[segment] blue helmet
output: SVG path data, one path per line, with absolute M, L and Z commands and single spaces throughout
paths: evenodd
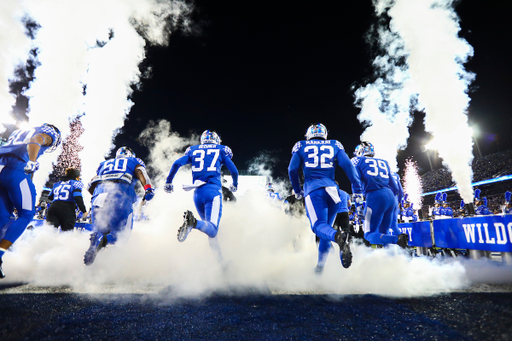
M 220 144 L 221 140 L 219 136 L 215 131 L 205 130 L 202 134 L 200 138 L 201 144 Z
M 42 126 L 42 128 L 43 132 L 52 137 L 52 144 L 47 148 L 45 152 L 48 153 L 55 151 L 60 144 L 61 142 L 61 134 L 59 129 L 55 126 L 51 124 L 45 123 Z
M 374 147 L 370 142 L 364 141 L 362 143 L 356 147 L 355 152 L 356 156 L 363 156 L 374 157 L 375 153 L 374 151 Z
M 135 154 L 131 148 L 124 146 L 120 148 L 119 148 L 116 153 L 116 158 L 129 157 L 135 157 Z
M 310 140 L 311 138 L 318 137 L 325 139 L 327 139 L 327 136 L 328 132 L 326 128 L 323 124 L 319 123 L 315 123 L 317 124 L 312 124 L 307 130 L 305 136 L 307 140 Z

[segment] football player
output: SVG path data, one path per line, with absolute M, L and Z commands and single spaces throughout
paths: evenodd
M 87 214 L 87 210 L 84 204 L 82 193 L 83 184 L 80 180 L 80 170 L 72 168 L 66 168 L 64 177 L 63 177 L 53 185 L 53 189 L 48 198 L 52 203 L 48 211 L 47 218 L 46 217 L 47 222 L 57 228 L 60 226 L 62 231 L 70 231 L 74 229 L 76 218 L 76 213 L 75 208 L 77 205 L 83 215 L 82 217 L 86 218 Z
M 36 191 L 32 179 L 33 173 L 38 170 L 39 164 L 37 160 L 44 152 L 54 152 L 61 142 L 61 132 L 53 125 L 46 123 L 40 126 L 29 129 L 19 129 L 13 132 L 6 143 L 0 149 L 0 231 L 14 215 L 14 209 L 18 214 L 18 218 L 8 227 L 0 243 L 0 278 L 5 277 L 2 268 L 2 258 L 7 249 L 20 237 L 35 214 Z
M 233 181 L 229 188 L 231 192 L 236 192 L 238 184 L 238 171 L 235 165 L 232 161 L 233 153 L 229 147 L 221 144 L 221 140 L 219 136 L 215 131 L 205 130 L 200 137 L 200 144 L 189 147 L 185 152 L 185 155 L 175 161 L 172 166 L 164 187 L 165 192 L 172 193 L 174 189 L 172 182 L 179 168 L 187 164 L 191 164 L 193 183 L 191 186 L 184 186 L 185 191 L 194 189 L 194 200 L 195 206 L 201 220 L 197 220 L 191 211 L 187 210 L 184 214 L 184 221 L 182 225 L 178 230 L 177 238 L 179 242 L 185 241 L 192 229 L 196 229 L 206 234 L 209 238 L 209 242 L 212 249 L 216 252 L 219 259 L 222 259 L 220 248 L 216 239 L 222 214 L 222 196 L 221 169 L 224 164 L 231 174 Z
M 375 154 L 373 145 L 369 142 L 363 141 L 356 149 L 356 156 L 351 160 L 354 165 L 361 180 L 366 201 L 364 232 L 365 239 L 372 244 L 380 245 L 397 244 L 404 249 L 408 245 L 408 234 L 390 235 L 389 230 L 394 225 L 393 220 L 396 216 L 396 207 L 398 204 L 395 196 L 397 195 L 399 190 L 390 170 L 387 161 L 373 157 Z
M 91 181 L 88 189 L 92 196 L 92 206 L 91 213 L 93 232 L 90 237 L 90 247 L 86 252 L 84 258 L 85 265 L 91 265 L 94 261 L 99 250 L 110 244 L 115 244 L 119 233 L 132 228 L 133 220 L 133 204 L 138 200 L 135 191 L 135 187 L 139 180 L 145 191 L 143 201 L 150 201 L 154 196 L 154 189 L 145 168 L 145 164 L 140 158 L 136 158 L 135 153 L 128 147 L 120 147 L 116 153 L 116 157 L 102 162 L 97 169 L 97 174 Z
M 331 242 L 337 243 L 340 249 L 340 257 L 343 268 L 349 268 L 352 262 L 352 255 L 349 243 L 350 232 L 346 231 L 339 231 L 333 228 L 333 222 L 340 208 L 341 202 L 338 185 L 335 181 L 335 168 L 338 164 L 345 172 L 352 183 L 355 193 L 361 193 L 361 186 L 359 178 L 344 149 L 343 145 L 337 140 L 327 140 L 327 128 L 322 123 L 315 123 L 308 128 L 305 135 L 306 140 L 297 141 L 292 150 L 292 157 L 288 168 L 289 176 L 297 199 L 304 197 L 307 214 L 313 231 L 320 239 L 318 248 L 319 254 L 319 264 L 324 263 L 331 246 Z M 299 180 L 299 169 L 302 169 L 304 176 L 304 189 L 301 188 Z

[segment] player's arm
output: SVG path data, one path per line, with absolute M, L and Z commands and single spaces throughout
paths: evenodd
M 224 163 L 228 169 L 231 174 L 231 176 L 233 180 L 233 187 L 235 187 L 230 189 L 230 190 L 234 189 L 236 192 L 236 190 L 238 186 L 238 178 L 239 174 L 237 169 L 235 165 L 229 157 L 227 157 L 224 159 Z
M 386 166 L 388 170 L 389 178 L 389 186 L 391 189 L 394 195 L 396 195 L 399 193 L 399 189 L 397 184 L 390 170 L 388 163 L 386 161 Z
M 42 146 L 50 146 L 53 142 L 53 141 L 52 137 L 48 135 L 43 133 L 39 133 L 32 137 L 27 146 L 27 150 L 29 157 L 30 161 L 36 162 L 39 151 Z
M 135 174 L 136 178 L 140 181 L 145 191 L 144 200 L 146 201 L 150 201 L 154 196 L 154 189 L 152 186 L 151 181 L 147 173 L 146 168 L 142 165 L 140 164 L 136 166 L 135 170 Z
M 300 186 L 299 175 L 299 170 L 301 165 L 301 161 L 302 161 L 300 156 L 298 152 L 294 152 L 290 161 L 290 163 L 288 169 L 289 178 L 292 184 L 293 189 L 296 194 L 301 194 L 302 190 Z
M 337 154 L 338 165 L 342 168 L 349 179 L 351 181 L 353 192 L 359 194 L 363 192 L 360 180 L 360 177 L 358 172 L 348 157 L 346 153 L 343 149 L 340 149 Z

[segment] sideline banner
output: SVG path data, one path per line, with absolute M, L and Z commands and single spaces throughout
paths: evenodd
M 398 224 L 398 227 L 401 233 L 405 233 L 409 235 L 409 239 L 408 246 L 425 247 L 433 247 L 432 242 L 430 225 L 430 221 L 420 221 L 422 222 L 402 223 Z
M 500 252 L 512 252 L 512 215 L 494 215 L 492 216 L 486 216 L 465 218 L 442 219 L 433 221 L 434 227 L 435 243 L 437 247 L 446 248 L 454 248 Z

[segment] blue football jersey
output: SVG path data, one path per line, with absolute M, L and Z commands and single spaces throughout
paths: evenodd
M 60 201 L 66 201 L 73 202 L 75 201 L 73 192 L 76 190 L 82 190 L 84 186 L 81 181 L 73 180 L 62 181 L 56 182 L 53 186 L 53 191 L 52 189 L 53 197 L 53 202 Z M 79 191 L 80 195 L 81 197 L 81 193 Z
M 360 185 L 359 179 L 355 170 L 345 152 L 343 145 L 338 140 L 309 140 L 305 141 L 300 141 L 295 144 L 292 150 L 292 157 L 289 167 L 289 173 L 293 188 L 296 193 L 300 193 L 300 187 L 297 170 L 301 167 L 304 175 L 304 195 L 306 196 L 311 192 L 319 188 L 337 186 L 335 179 L 335 168 L 337 164 L 343 168 L 353 185 L 356 193 L 361 193 L 357 189 Z
M 387 188 L 391 189 L 395 196 L 398 192 L 398 189 L 389 167 L 387 161 L 380 159 L 371 157 L 359 156 L 351 159 L 360 177 L 363 188 L 364 194 L 377 190 Z
M 28 144 L 33 137 L 38 134 L 48 134 L 54 142 L 59 139 L 54 129 L 44 125 L 42 126 L 36 127 L 29 129 L 18 129 L 13 132 L 6 143 L 0 147 L 0 164 L 10 168 L 22 170 L 25 166 L 29 159 L 27 148 Z M 41 156 L 50 146 L 41 146 L 37 157 Z
M 92 183 L 99 181 L 117 181 L 130 184 L 133 188 L 138 180 L 135 176 L 135 169 L 139 166 L 145 167 L 144 163 L 141 159 L 133 157 L 120 157 L 103 161 L 99 166 L 97 170 L 97 176 L 93 178 Z
M 233 156 L 231 149 L 227 146 L 216 144 L 202 144 L 189 147 L 183 156 L 174 162 L 167 180 L 168 183 L 171 183 L 176 173 L 180 167 L 186 164 L 191 164 L 191 168 L 194 182 L 197 180 L 210 184 L 215 184 L 221 186 L 221 169 L 223 165 L 226 165 L 232 176 L 234 186 L 238 186 L 238 171 L 231 160 Z

